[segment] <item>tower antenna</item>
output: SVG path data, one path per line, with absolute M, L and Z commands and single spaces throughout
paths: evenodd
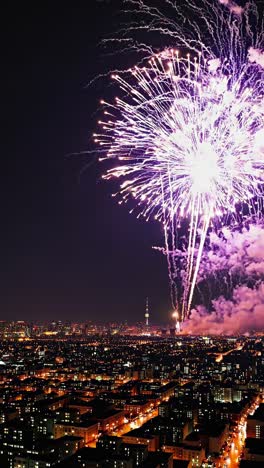
M 149 305 L 148 298 L 147 296 L 146 301 L 145 317 L 145 325 L 148 326 L 149 324 Z

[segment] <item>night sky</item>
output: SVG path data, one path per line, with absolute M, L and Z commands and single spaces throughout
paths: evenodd
M 90 0 L 68 8 L 60 1 L 61 8 L 50 2 L 39 3 L 32 7 L 11 5 L 1 12 L 2 39 L 1 68 L 2 88 L 2 127 L 1 192 L 0 319 L 49 320 L 125 320 L 132 321 L 143 319 L 146 296 L 149 296 L 151 319 L 162 322 L 167 320 L 169 309 L 169 297 L 166 262 L 162 255 L 152 250 L 152 245 L 162 245 L 163 241 L 161 228 L 158 224 L 139 221 L 124 207 L 120 207 L 111 196 L 114 186 L 99 179 L 105 168 L 90 156 L 68 155 L 93 148 L 91 138 L 100 117 L 99 98 L 112 99 L 112 90 L 107 86 L 108 80 L 100 80 L 88 89 L 85 84 L 98 73 L 106 71 L 112 66 L 126 67 L 128 58 L 121 56 L 107 59 L 97 44 L 107 33 L 115 30 L 118 20 L 119 1 L 106 2 Z

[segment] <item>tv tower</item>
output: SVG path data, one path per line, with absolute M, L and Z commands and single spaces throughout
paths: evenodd
M 148 297 L 146 298 L 146 302 L 145 317 L 145 325 L 148 326 L 149 324 L 149 308 Z

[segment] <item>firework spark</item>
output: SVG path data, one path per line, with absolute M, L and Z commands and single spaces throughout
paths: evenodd
M 264 71 L 262 67 L 263 57 L 261 46 L 264 34 L 254 34 L 249 25 L 250 15 L 254 14 L 258 24 L 257 12 L 254 3 L 248 2 L 248 12 L 238 8 L 234 2 L 216 2 L 210 14 L 207 0 L 202 1 L 204 9 L 202 15 L 195 2 L 187 2 L 185 8 L 192 11 L 192 21 L 185 17 L 185 23 L 190 26 L 186 34 L 186 26 L 180 27 L 178 22 L 171 20 L 154 7 L 150 7 L 141 0 L 125 0 L 126 4 L 136 13 L 144 16 L 146 22 L 141 28 L 146 28 L 166 35 L 181 48 L 189 49 L 187 55 L 181 57 L 179 51 L 171 48 L 155 54 L 143 67 L 134 67 L 127 78 L 116 74 L 112 77 L 118 84 L 122 97 L 117 97 L 114 104 L 103 102 L 105 109 L 105 119 L 100 123 L 102 130 L 95 137 L 107 159 L 118 161 L 118 165 L 108 170 L 104 179 L 119 178 L 121 202 L 126 203 L 131 196 L 137 201 L 138 216 L 144 216 L 147 220 L 153 217 L 163 223 L 173 306 L 178 308 L 175 284 L 176 270 L 175 256 L 169 254 L 170 249 L 176 251 L 175 234 L 183 217 L 189 220 L 188 254 L 180 319 L 188 318 L 205 241 L 209 226 L 224 215 L 236 212 L 238 203 L 246 203 L 250 206 L 251 200 L 262 199 L 264 161 L 262 136 L 264 117 L 263 94 Z M 201 30 L 194 18 L 194 14 L 199 15 L 200 24 L 206 25 L 207 39 L 203 41 Z M 178 18 L 183 18 L 183 12 L 169 0 L 165 3 L 172 8 Z M 138 30 L 139 26 L 134 25 L 127 31 Z

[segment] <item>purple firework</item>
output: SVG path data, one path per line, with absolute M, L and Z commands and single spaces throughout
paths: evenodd
M 152 21 L 152 28 L 165 31 L 177 42 L 179 49 L 167 49 L 152 56 L 143 67 L 134 67 L 125 78 L 119 74 L 112 75 L 121 91 L 114 104 L 103 102 L 105 119 L 99 123 L 103 129 L 94 138 L 101 145 L 102 159 L 112 159 L 119 162 L 104 175 L 104 179 L 119 178 L 121 202 L 126 202 L 131 197 L 137 201 L 138 215 L 149 219 L 153 217 L 163 223 L 168 261 L 173 306 L 178 309 L 180 321 L 188 318 L 204 245 L 209 226 L 217 218 L 236 211 L 237 203 L 250 203 L 262 198 L 264 159 L 263 143 L 264 139 L 263 70 L 263 32 L 254 35 L 249 25 L 249 18 L 253 13 L 257 19 L 257 11 L 254 4 L 249 2 L 247 12 L 230 0 L 216 2 L 211 11 L 204 0 L 202 17 L 207 27 L 207 37 L 215 38 L 210 47 L 202 41 L 202 34 L 194 20 L 187 36 L 185 30 L 153 8 L 138 0 L 126 0 L 127 4 L 137 13 Z M 178 306 L 174 285 L 176 270 L 175 256 L 170 256 L 169 251 L 175 249 L 175 233 L 182 218 L 189 219 L 188 254 L 181 311 Z M 186 7 L 198 13 L 194 2 L 187 2 Z M 179 16 L 180 9 L 170 1 L 166 0 Z M 219 50 L 219 35 L 222 39 L 224 28 L 225 42 Z M 183 46 L 190 51 L 184 56 L 179 52 Z M 212 23 L 212 17 L 218 13 L 218 22 Z

